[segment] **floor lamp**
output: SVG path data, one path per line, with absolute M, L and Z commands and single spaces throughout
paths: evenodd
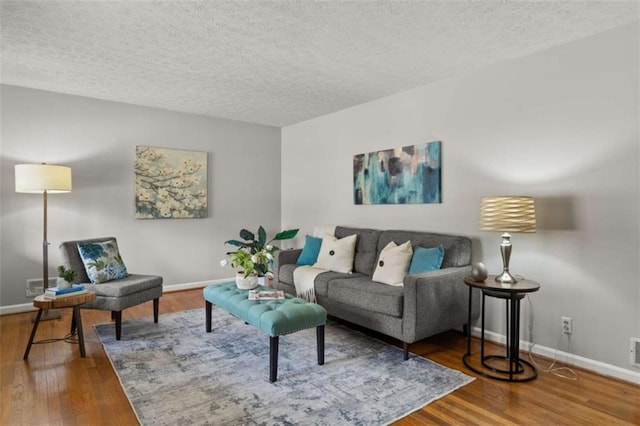
M 49 193 L 61 193 L 70 192 L 72 188 L 72 177 L 70 167 L 57 165 L 43 164 L 27 164 L 15 165 L 15 191 L 18 193 L 35 193 L 43 195 L 44 219 L 42 251 L 43 255 L 43 292 L 48 286 L 48 249 L 49 243 L 47 240 L 47 198 Z M 56 315 L 46 311 L 41 320 L 48 319 L 59 318 L 60 314 Z

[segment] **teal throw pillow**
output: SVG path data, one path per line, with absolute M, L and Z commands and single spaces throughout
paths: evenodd
M 306 234 L 305 240 L 305 244 L 303 249 L 297 260 L 296 265 L 312 265 L 316 263 L 320 250 L 322 243 L 322 238 L 317 238 Z
M 92 283 L 97 284 L 124 278 L 128 276 L 127 270 L 121 257 L 115 240 L 108 240 L 103 242 L 79 243 L 77 245 L 79 253 L 84 264 L 87 275 Z
M 419 246 L 415 248 L 409 270 L 408 275 L 424 272 L 436 270 L 440 269 L 444 258 L 444 249 L 442 245 L 430 248 L 425 248 Z

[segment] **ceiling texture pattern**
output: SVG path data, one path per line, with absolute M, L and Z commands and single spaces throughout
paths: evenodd
M 1 1 L 1 83 L 274 126 L 289 125 L 447 78 L 467 74 L 487 66 L 638 21 L 639 5 L 638 1 L 605 2 L 561 1 L 538 2 L 506 1 L 329 1 L 5 1 Z

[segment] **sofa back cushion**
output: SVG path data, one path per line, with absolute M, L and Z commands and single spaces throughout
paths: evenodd
M 357 239 L 354 260 L 354 271 L 371 276 L 373 273 L 376 261 L 378 257 L 378 240 L 382 231 L 378 230 L 361 228 L 353 228 L 337 226 L 335 230 L 335 236 L 338 238 L 343 238 L 350 235 L 357 234 Z
M 471 249 L 472 245 L 471 240 L 467 237 L 435 233 L 399 230 L 386 230 L 381 232 L 379 239 L 378 246 L 380 252 L 388 243 L 392 241 L 399 245 L 410 240 L 414 250 L 419 246 L 427 248 L 442 245 L 444 248 L 444 257 L 441 268 L 466 266 L 471 263 Z

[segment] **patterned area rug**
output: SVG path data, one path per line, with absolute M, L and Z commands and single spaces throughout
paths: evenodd
M 280 337 L 278 381 L 269 383 L 269 337 L 260 331 L 214 306 L 212 333 L 206 333 L 204 308 L 160 316 L 159 325 L 148 318 L 123 321 L 122 340 L 116 342 L 112 323 L 95 326 L 108 356 L 142 425 L 212 424 L 219 425 L 377 425 L 390 423 L 471 382 L 474 378 L 415 355 L 403 362 L 400 349 L 331 321 L 325 328 L 325 365 L 317 365 L 315 328 Z

